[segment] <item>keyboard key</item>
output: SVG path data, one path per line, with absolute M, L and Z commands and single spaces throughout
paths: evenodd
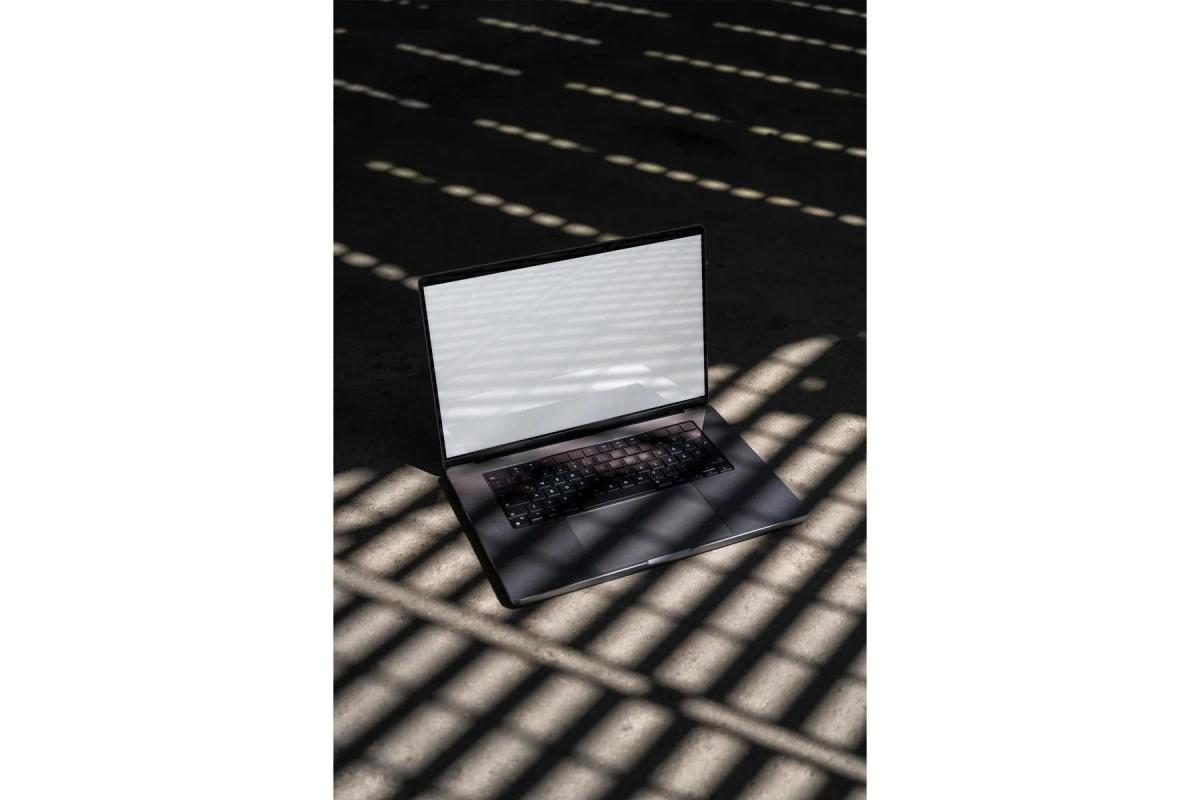
M 629 436 L 485 473 L 484 477 L 513 527 L 525 527 L 594 506 L 730 471 L 733 467 L 702 433 L 695 423 L 687 422 Z
M 501 505 L 507 510 L 525 503 L 529 502 L 532 498 L 524 492 L 516 491 L 505 495 L 501 501 Z

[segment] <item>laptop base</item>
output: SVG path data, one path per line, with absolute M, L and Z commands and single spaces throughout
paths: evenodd
M 740 541 L 802 521 L 808 509 L 711 406 L 700 406 L 678 413 L 482 462 L 449 468 L 444 486 L 502 604 L 514 608 Z M 685 483 L 536 524 L 513 527 L 484 475 L 553 456 L 566 450 L 588 448 L 622 437 L 630 437 L 691 421 L 734 468 Z

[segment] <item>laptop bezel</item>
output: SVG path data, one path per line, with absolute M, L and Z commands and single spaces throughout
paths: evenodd
M 705 233 L 702 225 L 689 226 L 528 256 L 515 258 L 424 276 L 418 279 L 418 292 L 425 338 L 427 362 L 432 390 L 439 448 L 444 470 L 462 464 L 477 462 L 574 438 L 659 416 L 663 416 L 699 405 L 707 405 L 709 396 Z M 447 456 L 436 379 L 424 290 L 430 286 L 580 257 L 599 254 L 686 237 L 701 236 L 701 333 L 704 361 L 704 393 L 700 396 L 520 440 L 449 457 Z

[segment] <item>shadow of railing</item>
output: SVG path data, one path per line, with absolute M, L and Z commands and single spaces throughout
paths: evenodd
M 802 612 L 817 599 L 843 567 L 857 554 L 866 536 L 861 522 L 826 552 L 822 564 L 757 631 L 754 641 L 745 642 L 703 691 L 684 693 L 662 685 L 643 697 L 670 709 L 685 699 L 700 698 L 727 705 L 730 695 Z M 671 619 L 669 631 L 631 668 L 641 675 L 653 675 L 741 587 L 789 540 L 777 533 L 755 548 L 701 597 L 688 612 Z M 404 778 L 405 791 L 436 788 L 438 777 L 498 727 L 556 674 L 543 666 L 497 696 L 487 713 L 474 718 L 472 725 L 419 771 Z M 336 764 L 341 769 L 363 758 L 371 747 L 435 697 L 491 651 L 477 641 L 434 674 L 426 677 L 419 688 L 365 731 L 339 749 Z M 543 780 L 629 697 L 609 689 L 556 737 L 550 746 L 503 787 L 503 796 L 519 797 Z M 776 718 L 764 717 L 763 722 L 798 731 L 859 655 L 865 640 L 865 616 L 859 616 L 854 626 Z M 701 726 L 688 717 L 675 717 L 669 726 L 642 749 L 639 760 L 622 770 L 623 778 L 613 782 L 605 797 L 623 797 L 646 782 L 653 766 L 667 758 L 685 737 Z M 632 585 L 565 642 L 568 646 L 584 652 L 614 627 L 623 616 L 638 609 L 644 598 L 667 573 L 661 572 Z M 372 672 L 382 660 L 406 644 L 423 624 L 413 620 L 338 676 L 338 692 Z M 718 787 L 719 792 L 752 782 L 780 754 L 758 746 L 737 762 Z M 852 450 L 809 491 L 810 502 L 821 503 L 861 462 L 862 446 Z M 449 535 L 434 543 L 400 568 L 382 577 L 391 582 L 404 582 L 438 555 L 451 542 Z M 463 602 L 484 583 L 481 575 L 445 595 L 446 601 Z M 519 626 L 544 607 L 549 603 L 504 614 L 506 625 Z M 778 450 L 770 463 L 776 467 L 805 445 L 800 436 Z M 824 427 L 815 423 L 806 429 L 810 435 Z M 762 407 L 746 419 L 766 411 Z
M 862 87 L 861 59 L 713 29 L 728 7 L 625 3 L 671 12 L 669 19 L 571 3 L 523 4 L 500 14 L 520 24 L 602 40 L 601 47 L 478 23 L 480 4 L 338 3 L 338 76 L 377 92 L 337 90 L 336 239 L 346 245 L 335 260 L 335 473 L 346 476 L 335 503 L 335 773 L 339 794 L 370 797 L 752 797 L 777 791 L 793 797 L 859 797 L 865 788 L 864 564 L 865 514 L 859 478 L 866 451 L 856 422 L 865 415 L 863 231 L 769 206 L 606 163 L 604 153 L 624 153 L 768 192 L 818 198 L 823 205 L 854 212 L 865 209 L 863 160 L 773 141 L 746 129 L 761 124 L 865 146 L 862 101 L 779 88 L 768 82 L 646 59 L 644 49 L 684 52 L 769 74 L 814 75 L 829 86 Z M 709 229 L 709 361 L 727 366 L 713 403 L 793 489 L 804 492 L 813 515 L 802 525 L 520 609 L 500 607 L 436 481 L 440 465 L 414 278 L 445 269 L 581 244 L 582 231 L 632 234 L 696 222 Z M 860 19 L 776 3 L 738 8 L 739 24 L 859 45 Z M 562 88 L 569 80 L 624 89 L 743 123 L 735 126 L 604 100 Z M 578 234 L 533 223 L 438 187 L 463 184 L 576 221 Z M 824 336 L 832 345 L 764 390 L 760 378 L 782 347 Z M 479 128 L 473 119 L 509 120 L 598 148 L 586 154 Z M 501 76 L 395 50 L 398 41 L 521 69 L 521 76 Z M 407 165 L 419 180 L 397 180 L 362 166 L 379 157 Z

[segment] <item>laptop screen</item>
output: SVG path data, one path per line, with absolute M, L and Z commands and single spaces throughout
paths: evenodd
M 683 237 L 425 286 L 423 292 L 446 457 L 453 457 L 703 396 L 706 388 L 704 343 L 701 233 Z

